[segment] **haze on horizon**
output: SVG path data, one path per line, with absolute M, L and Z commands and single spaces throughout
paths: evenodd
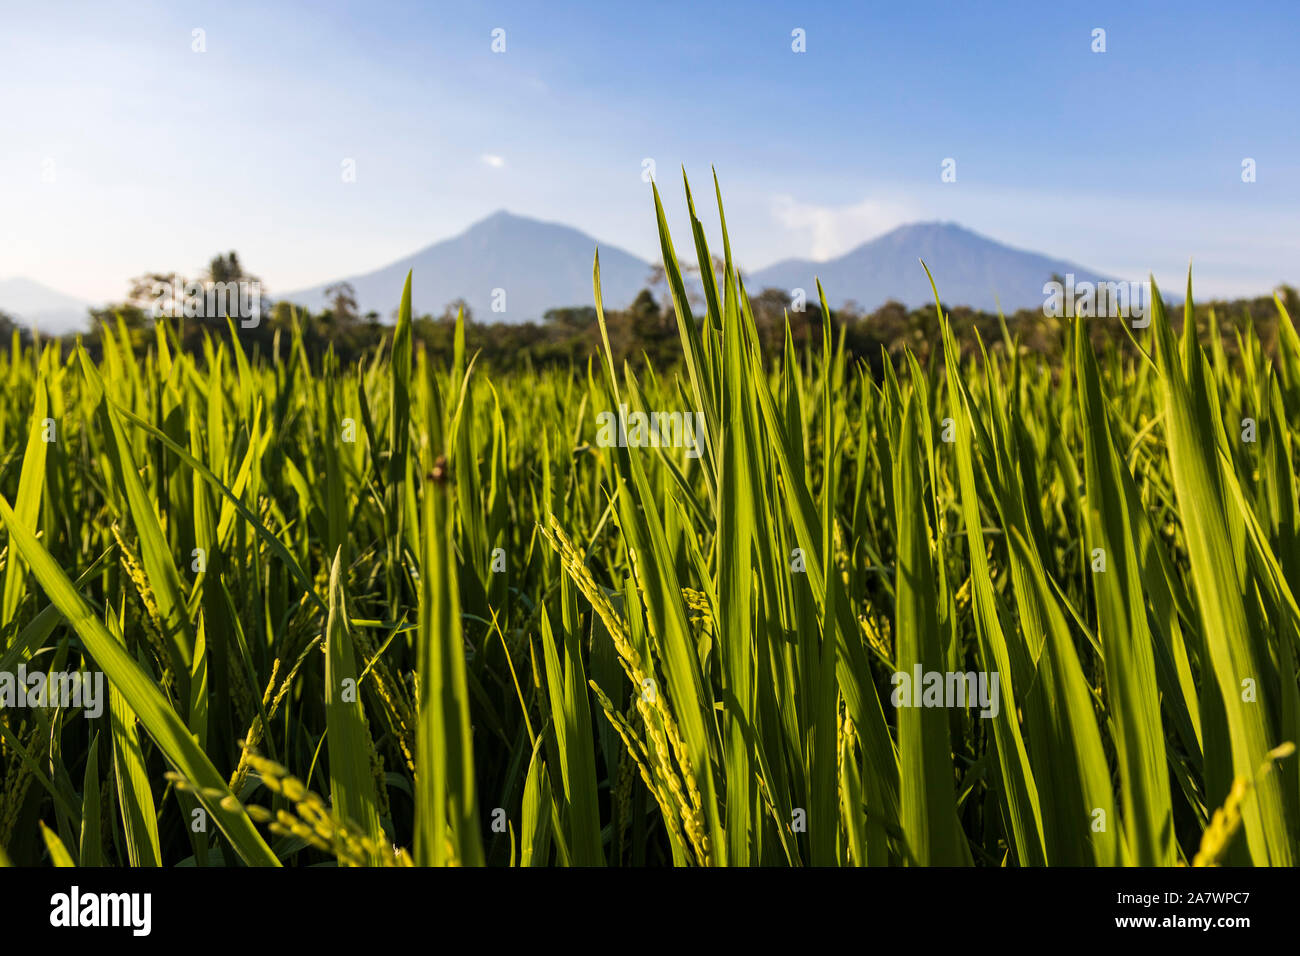
M 122 298 L 129 278 L 153 270 L 196 274 L 213 254 L 232 249 L 275 293 L 371 271 L 454 235 L 498 209 L 569 225 L 651 261 L 659 257 L 644 160 L 652 159 L 674 231 L 687 238 L 679 169 L 689 172 L 701 215 L 715 240 L 710 166 L 719 170 L 736 257 L 751 271 L 790 257 L 829 259 L 906 222 L 941 220 L 1121 277 L 1155 276 L 1175 288 L 1193 259 L 1198 294 L 1258 294 L 1297 277 L 1300 158 L 1294 100 L 1300 72 L 1290 49 L 1300 12 L 1284 3 L 1208 4 L 1094 4 L 1084 13 L 1011 2 L 991 11 L 948 2 L 872 11 L 829 4 L 664 3 L 654 9 L 493 3 L 436 13 L 407 3 L 56 3 L 6 9 L 0 37 L 0 110 L 7 147 L 0 154 L 0 279 L 22 276 L 93 303 Z M 955 182 L 940 179 L 945 159 L 955 159 Z M 1092 52 L 1097 28 L 1105 30 L 1106 52 Z M 1254 160 L 1255 182 L 1242 182 L 1245 159 Z

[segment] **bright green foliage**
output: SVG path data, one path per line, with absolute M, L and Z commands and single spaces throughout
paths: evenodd
M 926 366 L 906 346 L 876 369 L 848 362 L 831 326 L 814 342 L 766 356 L 724 226 L 716 259 L 688 189 L 689 228 L 704 301 L 691 300 L 657 191 L 654 204 L 682 354 L 676 367 L 615 368 L 595 264 L 593 289 L 603 348 L 582 368 L 496 375 L 466 352 L 463 322 L 448 366 L 413 346 L 409 277 L 391 343 L 353 367 L 310 360 L 298 329 L 276 340 L 273 355 L 246 353 L 238 327 L 189 356 L 166 320 L 142 336 L 121 325 L 66 357 L 40 344 L 1 357 L 0 673 L 92 671 L 106 675 L 102 714 L 0 703 L 0 858 L 21 865 L 1011 865 L 1171 865 L 1201 860 L 1289 866 L 1300 852 L 1300 774 L 1286 744 L 1300 739 L 1300 518 L 1292 437 L 1300 418 L 1300 340 L 1281 306 L 1276 348 L 1243 325 L 1230 349 L 1213 325 L 1203 346 L 1188 312 L 1180 337 L 1157 299 L 1149 328 L 1073 326 L 1057 368 L 1024 351 L 1010 329 L 994 344 L 963 336 L 944 314 Z M 997 676 L 994 707 L 975 701 L 897 697 L 896 674 Z M 638 413 L 679 413 L 675 441 L 636 441 Z M 599 416 L 624 408 L 630 441 L 621 445 Z M 1206 826 L 1227 800 L 1240 832 Z

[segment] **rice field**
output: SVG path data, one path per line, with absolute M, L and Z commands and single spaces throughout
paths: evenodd
M 1296 862 L 1300 834 L 1300 515 L 1292 427 L 1300 420 L 1300 339 L 1280 302 L 1277 343 L 1264 343 L 1246 325 L 1226 345 L 1215 322 L 1200 335 L 1156 299 L 1149 329 L 1107 319 L 1078 320 L 1064 343 L 1066 362 L 1049 369 L 1004 326 L 1002 342 L 960 340 L 941 314 L 937 341 L 924 365 L 909 352 L 878 374 L 847 359 L 829 323 L 818 344 L 762 355 L 746 291 L 724 247 L 710 250 L 692 199 L 688 258 L 679 260 L 655 193 L 664 262 L 677 311 L 681 361 L 675 367 L 614 367 L 608 343 L 585 366 L 496 375 L 465 352 L 463 324 L 450 363 L 412 348 L 409 280 L 390 341 L 354 366 L 310 361 L 299 335 L 282 335 L 272 355 L 249 354 L 233 322 L 230 336 L 210 337 L 195 355 L 179 349 L 175 321 L 159 321 L 140 348 L 126 328 L 107 329 L 93 361 L 87 352 L 16 346 L 0 363 L 0 862 L 18 866 L 1287 866 Z M 692 316 L 682 265 L 698 264 L 705 305 Z M 683 424 L 638 441 L 637 411 Z M 1110 345 L 1094 349 L 1091 323 L 1112 322 Z M 75 673 L 82 699 L 56 702 Z M 616 441 L 600 430 L 624 409 Z M 601 309 L 598 256 L 592 300 Z

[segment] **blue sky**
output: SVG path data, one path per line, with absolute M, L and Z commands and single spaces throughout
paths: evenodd
M 658 251 L 643 159 L 653 158 L 679 244 L 687 242 L 679 169 L 684 164 L 701 199 L 717 166 L 736 255 L 751 270 L 788 256 L 831 257 L 906 221 L 940 219 L 1118 276 L 1178 284 L 1192 258 L 1199 293 L 1263 293 L 1279 281 L 1300 282 L 1300 125 L 1297 120 L 1299 4 L 1277 3 L 541 3 L 83 3 L 0 2 L 0 278 L 22 275 L 91 301 L 123 296 L 128 278 L 152 269 L 195 273 L 215 252 L 234 248 L 273 293 L 373 269 L 450 235 L 499 208 L 569 224 L 651 259 Z M 957 182 L 939 181 L 944 158 L 956 159 Z M 1093 28 L 1106 30 L 1106 53 L 1091 52 Z M 1245 157 L 1256 160 L 1257 181 L 1241 182 Z M 791 51 L 794 29 L 806 31 L 806 53 Z M 495 28 L 505 30 L 505 53 L 490 49 Z M 343 182 L 342 163 L 355 160 L 356 182 Z M 205 53 L 193 52 L 195 29 L 204 30 Z

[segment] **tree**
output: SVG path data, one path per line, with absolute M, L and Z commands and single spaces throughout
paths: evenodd
M 671 291 L 667 279 L 666 271 L 662 263 L 654 263 L 646 279 L 647 288 L 655 290 L 663 286 L 662 300 L 666 306 L 671 305 Z M 695 306 L 704 304 L 704 299 L 699 290 L 699 284 L 687 280 L 700 274 L 698 265 L 687 263 L 681 267 L 688 302 Z M 715 254 L 711 254 L 712 267 L 716 283 L 720 283 L 725 270 L 725 259 Z
M 215 282 L 239 281 L 243 280 L 256 281 L 254 277 L 245 275 L 241 264 L 235 251 L 231 251 L 225 256 L 218 254 L 211 259 L 207 270 L 207 280 Z
M 325 293 L 327 308 L 334 320 L 340 324 L 347 324 L 355 321 L 360 317 L 354 288 L 348 282 L 339 282 L 327 287 Z
M 677 337 L 675 324 L 670 318 L 667 309 L 661 309 L 652 292 L 648 289 L 643 289 L 637 296 L 627 311 L 629 329 L 634 341 L 638 343 L 652 361 L 657 361 L 661 355 L 669 350 Z
M 467 325 L 472 321 L 472 311 L 468 303 L 462 298 L 457 298 L 446 305 L 440 317 L 440 321 L 451 324 L 455 324 L 459 312 L 463 311 L 464 320 Z
M 185 279 L 175 272 L 161 273 L 156 272 L 143 274 L 130 280 L 127 298 L 123 304 L 129 307 L 129 325 L 136 319 L 141 320 L 146 317 L 156 317 L 163 314 L 171 314 L 175 297 L 184 292 Z M 183 303 L 175 303 L 176 310 L 183 312 Z

